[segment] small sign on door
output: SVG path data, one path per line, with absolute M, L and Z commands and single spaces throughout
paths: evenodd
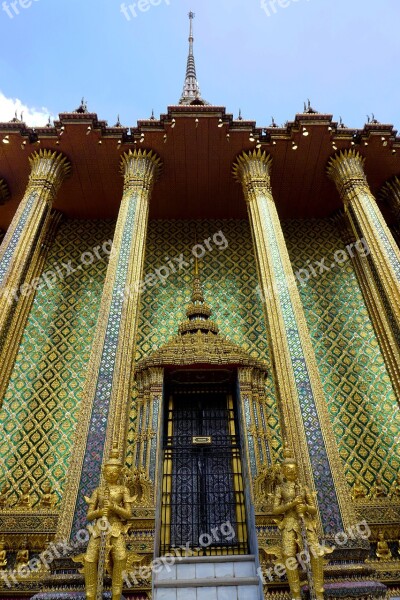
M 210 436 L 193 436 L 192 439 L 192 444 L 195 445 L 211 445 L 212 443 L 212 437 Z

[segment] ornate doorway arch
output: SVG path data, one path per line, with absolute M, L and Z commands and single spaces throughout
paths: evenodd
M 186 510 L 172 512 L 178 502 L 196 503 L 198 517 L 192 519 L 191 539 L 184 542 L 192 543 L 199 535 L 211 533 L 203 529 L 216 527 L 219 513 L 236 522 L 235 543 L 216 550 L 214 545 L 214 553 L 247 553 L 246 523 L 252 510 L 253 494 L 250 462 L 253 458 L 256 436 L 263 435 L 262 426 L 259 431 L 252 430 L 250 414 L 252 407 L 265 392 L 265 380 L 267 376 L 267 366 L 265 362 L 252 357 L 240 347 L 220 335 L 217 325 L 210 319 L 211 310 L 205 301 L 199 276 L 196 271 L 193 286 L 192 298 L 187 310 L 187 319 L 180 325 L 178 333 L 166 344 L 137 364 L 135 375 L 138 392 L 136 430 L 134 435 L 135 449 L 135 473 L 142 473 L 143 479 L 150 483 L 149 509 L 154 510 L 156 534 L 156 555 L 168 550 L 168 545 L 181 544 L 183 539 L 176 536 Z M 177 436 L 182 435 L 178 421 L 184 412 L 190 435 L 180 447 L 181 455 L 188 451 L 186 468 L 192 465 L 192 489 L 184 501 L 175 462 L 179 453 Z M 229 385 L 202 386 L 197 377 L 199 373 L 229 374 Z M 224 486 L 225 509 L 217 509 L 218 485 Z M 177 373 L 182 380 L 180 384 L 185 400 L 177 400 Z M 227 477 L 219 479 L 216 473 L 224 461 Z M 196 403 L 189 400 L 190 394 L 197 395 Z M 215 480 L 214 488 L 207 480 L 207 476 Z M 215 506 L 213 515 L 209 512 L 211 505 Z M 250 550 L 255 552 L 254 544 L 250 542 Z M 214 470 L 202 475 L 203 469 Z

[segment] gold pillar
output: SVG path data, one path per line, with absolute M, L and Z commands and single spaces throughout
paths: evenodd
M 365 159 L 356 151 L 350 150 L 336 154 L 328 163 L 328 175 L 335 183 L 342 200 L 353 230 L 357 239 L 364 238 L 370 251 L 369 257 L 371 270 L 376 281 L 377 286 L 382 288 L 383 299 L 387 306 L 392 324 L 393 331 L 399 345 L 400 342 L 400 251 L 369 188 L 364 170 Z
M 86 510 L 84 496 L 89 495 L 98 484 L 103 456 L 108 456 L 113 440 L 118 440 L 121 451 L 125 446 L 127 409 L 132 395 L 133 371 L 141 285 L 150 198 L 152 189 L 160 168 L 160 159 L 151 152 L 137 150 L 123 154 L 121 168 L 124 179 L 124 190 L 115 231 L 112 250 L 103 291 L 98 320 L 83 393 L 82 405 L 68 477 L 68 484 L 64 496 L 58 536 L 64 539 L 84 526 L 86 522 Z
M 357 251 L 352 254 L 352 260 L 355 273 L 368 311 L 374 328 L 391 382 L 398 401 L 400 404 L 400 351 L 398 347 L 381 297 L 369 265 L 367 256 L 361 256 Z M 335 221 L 339 230 L 344 243 L 349 248 L 354 248 L 357 242 L 349 220 L 347 215 L 341 213 L 335 217 Z
M 351 508 L 348 487 L 343 475 L 343 468 L 333 434 L 320 378 L 300 298 L 271 190 L 270 179 L 271 157 L 260 151 L 241 154 L 234 166 L 234 175 L 243 187 L 251 224 L 259 273 L 260 285 L 263 296 L 267 327 L 269 334 L 274 377 L 283 420 L 281 425 L 284 435 L 295 451 L 303 477 L 311 489 L 319 489 L 319 513 L 325 534 L 331 534 L 354 521 L 354 514 Z
M 0 381 L 0 408 L 8 386 L 25 327 L 27 323 L 34 299 L 37 286 L 41 283 L 40 277 L 42 274 L 44 265 L 63 214 L 58 211 L 53 210 L 48 212 L 42 226 L 35 249 L 34 249 L 24 282 L 20 301 L 16 306 L 15 310 L 10 318 L 10 324 L 5 339 L 5 343 L 0 346 L 0 371 L 2 374 Z
M 135 404 L 136 419 L 133 432 L 128 439 L 128 442 L 134 450 L 133 465 L 133 470 L 143 468 L 147 476 L 156 489 L 160 479 L 157 475 L 158 453 L 162 451 L 162 435 L 158 441 L 162 416 L 162 402 L 164 373 L 164 369 L 160 367 L 154 367 L 145 370 L 137 375 L 137 398 Z
M 55 199 L 62 182 L 70 170 L 70 164 L 62 154 L 48 150 L 42 150 L 34 152 L 30 158 L 31 171 L 27 188 L 24 196 L 8 229 L 0 248 L 0 340 L 4 340 L 10 321 L 11 315 L 21 292 L 21 287 L 24 282 L 42 227 Z

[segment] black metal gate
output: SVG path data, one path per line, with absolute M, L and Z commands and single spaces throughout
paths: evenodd
M 243 485 L 240 456 L 240 447 L 237 431 L 233 399 L 227 393 L 204 393 L 184 394 L 171 397 L 168 409 L 168 424 L 164 448 L 164 462 L 161 553 L 167 552 L 174 548 L 188 545 L 199 554 L 247 554 L 247 542 Z

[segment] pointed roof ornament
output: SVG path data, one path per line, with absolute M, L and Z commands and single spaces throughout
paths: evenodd
M 187 308 L 186 314 L 187 318 L 179 327 L 179 334 L 184 335 L 190 333 L 197 333 L 197 332 L 218 334 L 219 328 L 210 318 L 212 311 L 208 304 L 205 301 L 198 260 L 196 256 L 191 301 Z
M 80 106 L 74 111 L 75 113 L 84 114 L 88 113 L 87 104 L 87 103 L 84 98 L 85 97 L 82 97 Z
M 310 99 L 307 99 L 307 104 L 305 101 L 304 104 L 304 113 L 302 114 L 318 114 L 316 110 L 311 106 L 311 102 Z
M 189 52 L 188 56 L 185 80 L 182 94 L 179 103 L 181 105 L 208 105 L 209 103 L 202 99 L 198 82 L 197 80 L 193 47 L 194 42 L 193 29 L 193 20 L 195 15 L 191 10 L 188 15 L 190 20 L 189 45 Z
M 10 120 L 10 123 L 21 123 L 22 121 L 22 112 L 21 115 L 21 120 L 17 118 L 19 117 L 17 115 L 17 110 L 15 110 L 15 114 L 14 118 Z
M 215 365 L 246 366 L 256 369 L 266 377 L 269 368 L 265 361 L 252 357 L 247 351 L 222 336 L 216 323 L 210 318 L 212 310 L 205 300 L 198 261 L 196 257 L 194 264 L 194 273 L 191 300 L 186 311 L 186 318 L 179 326 L 178 333 L 165 344 L 143 359 L 136 366 L 136 377 L 141 377 L 141 373 L 152 366 L 163 367 L 174 365 Z

